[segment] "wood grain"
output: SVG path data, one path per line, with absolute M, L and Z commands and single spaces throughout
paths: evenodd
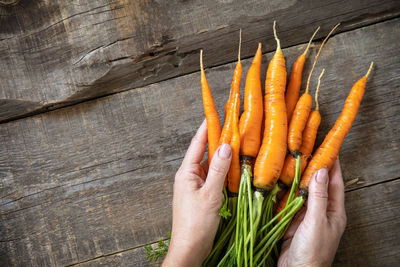
M 400 199 L 397 192 L 400 190 L 400 179 L 346 193 L 346 211 L 348 219 L 347 226 L 339 247 L 335 260 L 334 266 L 396 266 L 400 261 L 400 255 L 397 253 L 400 249 L 400 233 L 398 230 L 400 226 Z
M 118 253 L 131 250 L 166 237 L 171 225 L 171 205 L 173 176 L 179 166 L 190 140 L 203 118 L 199 73 L 194 73 L 92 101 L 0 125 L 0 136 L 2 143 L 0 150 L 0 261 L 0 266 L 63 266 L 103 259 L 105 254 L 117 258 Z M 351 132 L 343 144 L 341 155 L 343 172 L 346 180 L 354 179 L 355 174 L 364 184 L 353 184 L 351 190 L 379 183 L 398 177 L 400 169 L 399 137 L 397 130 L 400 122 L 399 97 L 400 78 L 396 72 L 400 67 L 400 63 L 396 58 L 400 49 L 396 43 L 400 36 L 398 29 L 400 18 L 336 35 L 328 42 L 317 66 L 311 86 L 313 92 L 317 75 L 324 68 L 328 68 L 321 87 L 321 111 L 324 122 L 320 133 L 325 134 L 336 118 L 353 83 L 366 72 L 370 61 L 374 60 L 376 66 L 367 86 L 367 91 L 358 117 Z M 207 70 L 207 76 L 220 112 L 227 98 L 234 64 L 228 64 Z M 301 44 L 284 50 L 289 66 L 304 48 Z M 271 59 L 272 54 L 266 54 L 263 58 L 263 74 L 266 67 L 266 59 Z M 243 60 L 245 74 L 251 60 Z M 360 220 L 368 220 L 360 213 Z M 138 260 L 144 257 L 140 251 Z M 309 58 L 315 55 L 314 48 Z
M 400 189 L 400 179 L 346 193 L 346 209 L 348 220 L 346 230 L 342 238 L 333 266 L 349 267 L 356 266 L 396 266 L 400 260 L 400 257 L 397 252 L 400 249 L 399 234 L 400 221 L 398 219 L 400 215 L 400 200 L 396 194 Z M 159 266 L 159 262 L 150 264 L 146 261 L 143 247 L 124 252 L 99 258 L 85 263 L 81 265 L 85 267 L 100 266 Z
M 278 31 L 284 47 L 306 42 L 319 24 L 321 28 L 317 38 L 324 36 L 335 23 L 343 22 L 338 31 L 346 31 L 399 16 L 400 12 L 400 2 L 393 0 L 331 1 L 297 1 L 293 0 L 277 1 L 250 0 L 244 5 L 242 1 L 160 1 L 100 0 L 68 1 L 23 0 L 6 2 L 0 8 L 0 121 L 5 121 L 61 107 L 85 100 L 146 85 L 199 70 L 198 49 L 205 49 L 205 61 L 208 67 L 235 61 L 237 52 L 238 29 L 243 28 L 243 39 L 242 54 L 244 58 L 251 56 L 258 42 L 262 42 L 264 52 L 274 50 L 275 44 L 272 35 L 272 21 L 278 20 Z

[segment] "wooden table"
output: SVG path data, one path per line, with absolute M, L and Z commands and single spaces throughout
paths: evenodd
M 335 23 L 342 23 L 323 51 L 314 73 L 326 68 L 320 95 L 322 119 L 319 136 L 324 136 L 333 124 L 353 83 L 367 72 L 370 61 L 376 62 L 358 116 L 342 147 L 340 155 L 346 185 L 346 205 L 348 224 L 335 260 L 336 266 L 394 266 L 400 262 L 400 179 L 400 127 L 400 17 L 400 2 L 395 0 L 323 1 L 233 1 L 57 0 L 0 0 L 0 184 L 0 266 L 147 266 L 143 245 L 167 238 L 171 225 L 171 203 L 173 178 L 191 139 L 203 118 L 198 58 L 200 49 L 204 49 L 207 76 L 220 112 L 227 97 L 237 54 L 238 30 L 243 29 L 242 55 L 245 74 L 259 41 L 263 44 L 263 74 L 275 48 L 272 32 L 272 22 L 277 19 L 278 31 L 289 68 L 300 53 L 317 26 L 322 26 L 306 62 L 305 73 L 308 73 L 319 43 Z M 311 92 L 315 90 L 316 78 L 314 74 L 311 83 Z

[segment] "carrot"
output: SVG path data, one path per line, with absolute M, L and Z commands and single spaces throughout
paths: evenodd
M 312 98 L 309 92 L 309 86 L 312 74 L 318 60 L 323 47 L 330 36 L 333 32 L 340 24 L 337 24 L 329 33 L 323 41 L 319 49 L 314 61 L 312 68 L 308 77 L 306 89 L 305 93 L 301 96 L 297 103 L 293 113 L 289 124 L 288 139 L 288 145 L 289 151 L 295 155 L 297 154 L 302 143 L 302 133 L 306 125 L 308 117 L 310 113 L 312 105 Z
M 287 142 L 287 120 L 285 100 L 284 94 L 286 85 L 286 72 L 285 59 L 280 46 L 280 42 L 276 34 L 276 22 L 274 22 L 274 34 L 277 44 L 277 49 L 268 67 L 265 84 L 265 127 L 262 145 L 256 160 L 254 171 L 254 178 L 253 183 L 256 188 L 267 190 L 271 190 L 279 177 L 285 158 Z
M 260 79 L 261 59 L 262 54 L 261 47 L 261 43 L 259 43 L 258 48 L 247 74 L 246 78 L 244 102 L 244 110 L 240 118 L 239 126 L 240 138 L 241 139 L 240 146 L 240 154 L 256 158 L 260 147 L 260 136 L 263 113 L 263 109 L 261 85 Z
M 320 84 L 321 79 L 324 73 L 325 69 L 324 68 L 318 79 L 318 83 L 315 95 L 315 100 L 316 106 L 315 110 L 311 112 L 304 130 L 302 140 L 302 145 L 299 150 L 301 158 L 301 172 L 303 172 L 307 164 L 308 159 L 312 152 L 314 145 L 317 133 L 317 131 L 321 121 L 321 117 L 319 112 L 318 95 Z M 283 169 L 281 175 L 279 179 L 288 186 L 290 186 L 294 178 L 295 174 L 295 168 L 296 162 L 295 158 L 292 154 L 288 154 L 286 157 Z
M 234 99 L 233 114 L 234 112 L 232 123 L 232 136 L 230 144 L 232 149 L 232 159 L 230 168 L 228 174 L 228 190 L 232 193 L 238 193 L 239 189 L 241 174 L 240 161 L 239 157 L 240 143 L 240 137 L 238 123 L 238 119 L 239 111 L 238 107 L 240 102 L 239 94 L 236 94 Z
M 220 137 L 218 145 L 222 145 L 223 143 L 228 144 L 230 144 L 232 136 L 232 125 L 233 119 L 235 112 L 235 110 L 233 110 L 235 107 L 235 103 L 231 101 L 230 106 L 227 110 L 228 113 L 227 113 L 223 127 Z
M 273 222 L 277 220 L 278 222 L 273 228 L 269 230 L 267 234 L 259 241 L 257 246 L 254 250 L 258 251 L 255 257 L 254 256 L 254 261 L 257 262 L 263 257 L 260 263 L 262 265 L 275 245 L 278 240 L 282 238 L 287 226 L 295 214 L 301 207 L 305 200 L 305 194 L 303 193 L 297 197 L 295 197 L 299 192 L 298 188 L 300 180 L 301 172 L 301 164 L 303 167 L 306 162 L 306 157 L 302 165 L 302 159 L 299 153 L 295 159 L 291 154 L 289 160 L 294 159 L 295 163 L 291 166 L 295 166 L 294 179 L 290 179 L 294 182 L 288 182 L 288 184 L 292 183 L 290 190 L 287 197 L 286 203 L 280 212 L 276 213 L 275 217 L 269 220 L 269 223 L 263 226 L 262 229 L 266 228 Z M 320 84 L 320 80 L 324 72 L 324 69 L 320 75 L 317 89 L 316 96 L 317 98 L 318 94 Z M 273 191 L 269 193 L 268 197 L 277 189 L 274 189 L 280 185 L 276 184 Z M 268 250 L 264 255 L 263 250 Z M 268 201 L 266 205 L 268 206 Z
M 231 85 L 230 95 L 229 98 L 224 107 L 225 113 L 225 118 L 227 117 L 229 105 L 238 93 L 240 98 L 240 85 L 242 73 L 242 66 L 240 58 L 241 46 L 241 38 L 242 30 L 240 29 L 239 47 L 238 52 L 238 61 L 234 71 L 233 79 Z M 240 105 L 238 105 L 238 115 L 239 113 Z
M 221 126 L 217 110 L 215 106 L 214 101 L 212 97 L 211 91 L 205 75 L 202 56 L 203 56 L 203 50 L 200 50 L 200 55 L 201 77 L 201 85 L 202 89 L 203 105 L 207 123 L 208 133 L 208 150 L 209 148 L 208 163 L 210 164 L 212 158 L 217 148 L 221 133 Z
M 310 47 L 311 43 L 313 39 L 321 27 L 318 27 L 311 37 L 305 50 L 298 58 L 293 65 L 292 68 L 287 88 L 285 96 L 286 107 L 287 111 L 287 120 L 289 123 L 299 97 L 299 95 L 302 79 L 302 73 L 306 58 L 306 55 Z
M 314 147 L 315 142 L 318 129 L 321 122 L 321 116 L 319 112 L 319 108 L 318 95 L 320 88 L 320 84 L 322 76 L 324 75 L 325 69 L 323 69 L 318 79 L 318 82 L 315 94 L 315 110 L 313 110 L 310 114 L 305 128 L 303 132 L 302 143 L 302 145 L 299 150 L 300 153 L 308 158 L 310 157 Z M 303 168 L 302 171 L 304 170 Z
M 325 168 L 330 170 L 336 160 L 342 143 L 345 137 L 349 131 L 356 116 L 363 96 L 364 95 L 367 79 L 373 67 L 373 62 L 372 62 L 366 75 L 357 81 L 353 86 L 347 98 L 343 109 L 339 117 L 336 121 L 333 127 L 329 132 L 320 146 L 316 151 L 301 179 L 300 187 L 303 191 L 307 191 L 312 176 L 318 169 Z

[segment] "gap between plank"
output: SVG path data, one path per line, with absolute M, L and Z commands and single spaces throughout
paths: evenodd
M 195 70 L 193 71 L 164 79 L 138 87 L 134 87 L 123 90 L 116 92 L 109 93 L 99 96 L 90 97 L 81 99 L 74 101 L 67 102 L 63 105 L 64 102 L 62 101 L 55 103 L 50 103 L 42 107 L 37 110 L 3 120 L 0 120 L 0 124 L 11 122 L 26 118 L 60 109 L 66 108 L 83 103 L 107 97 L 128 91 L 133 90 L 145 87 L 154 84 L 189 75 L 199 72 L 199 70 Z M 332 35 L 331 37 L 356 30 L 362 29 L 373 25 L 378 24 L 397 19 L 400 17 L 400 14 L 393 17 L 385 18 L 381 20 L 373 22 L 368 24 L 368 23 L 357 28 L 350 29 L 342 31 Z M 230 64 L 231 64 L 237 61 L 233 60 L 218 64 L 208 66 L 207 69 L 214 68 Z M 283 47 L 283 49 L 287 49 L 295 46 L 307 44 L 308 41 L 303 42 Z M 314 42 L 319 42 L 325 37 L 321 37 L 314 40 Z M 253 57 L 251 56 L 241 58 L 242 60 L 246 60 Z M 266 55 L 274 50 L 269 51 L 265 51 L 262 55 Z

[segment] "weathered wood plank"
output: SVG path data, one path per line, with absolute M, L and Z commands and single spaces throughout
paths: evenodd
M 346 211 L 348 218 L 346 230 L 341 241 L 335 261 L 335 266 L 396 266 L 400 261 L 400 256 L 398 252 L 400 249 L 400 233 L 398 230 L 400 226 L 400 198 L 397 196 L 400 189 L 400 180 L 398 180 L 364 188 L 346 193 Z
M 262 42 L 264 52 L 273 50 L 275 46 L 271 26 L 273 20 L 277 20 L 279 33 L 284 47 L 306 42 L 319 24 L 322 28 L 317 37 L 325 35 L 333 25 L 340 21 L 342 25 L 337 31 L 345 31 L 398 16 L 400 12 L 400 2 L 392 0 L 341 1 L 337 0 L 323 1 L 270 1 L 252 0 L 245 3 L 241 1 L 160 1 L 99 0 L 37 1 L 21 0 L 10 6 L 0 4 L 0 122 L 24 115 L 56 108 L 87 99 L 142 86 L 198 70 L 198 52 L 200 48 L 206 48 L 205 61 L 208 66 L 214 66 L 236 60 L 238 32 L 239 27 L 243 29 L 242 56 L 247 57 L 251 55 L 258 42 Z
M 171 214 L 172 180 L 190 140 L 203 117 L 199 73 L 193 73 L 185 76 L 44 114 L 0 125 L 0 137 L 2 141 L 0 152 L 0 178 L 2 185 L 0 192 L 0 266 L 43 265 L 61 266 L 87 261 L 104 255 L 113 254 L 164 238 L 171 225 Z M 364 74 L 371 60 L 375 61 L 376 67 L 370 80 L 361 111 L 350 134 L 346 139 L 341 153 L 345 178 L 353 180 L 355 174 L 365 183 L 354 188 L 396 178 L 400 170 L 399 136 L 396 131 L 400 122 L 399 97 L 400 78 L 396 73 L 400 63 L 396 58 L 400 49 L 395 43 L 399 38 L 398 26 L 400 18 L 335 36 L 329 41 L 317 67 L 316 74 L 325 66 L 327 73 L 322 83 L 321 100 L 321 110 L 324 120 L 321 133 L 325 133 L 336 118 L 346 95 L 354 81 Z M 234 63 L 210 69 L 207 76 L 220 112 L 227 97 Z M 297 57 L 302 45 L 283 50 L 290 64 Z M 244 70 L 247 71 L 250 60 L 243 60 Z M 264 58 L 264 72 L 266 59 L 270 59 L 272 55 L 268 53 Z M 315 74 L 311 89 L 315 88 Z
M 334 266 L 396 266 L 400 261 L 400 257 L 398 253 L 400 248 L 399 233 L 400 222 L 398 219 L 400 215 L 400 200 L 396 194 L 400 189 L 400 179 L 397 180 L 350 192 L 346 194 L 346 208 L 348 219 L 346 230 L 343 236 L 335 259 Z M 158 266 L 160 263 L 149 264 L 145 258 L 145 253 L 143 248 L 137 248 L 125 252 L 96 259 L 82 264 L 83 267 L 100 266 Z

